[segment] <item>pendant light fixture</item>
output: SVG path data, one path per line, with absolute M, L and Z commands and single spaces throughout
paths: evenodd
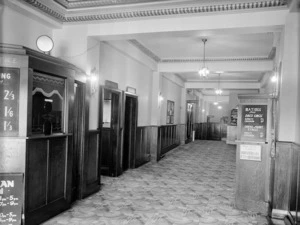
M 221 73 L 218 73 L 218 87 L 215 92 L 217 95 L 221 95 L 223 91 L 222 90 L 220 87 L 220 77 Z
M 206 66 L 205 63 L 205 45 L 207 41 L 207 39 L 202 39 L 202 41 L 204 45 L 203 52 L 204 50 L 203 59 L 203 66 L 198 72 L 201 78 L 202 77 L 207 78 L 208 75 L 210 71 L 209 70 Z

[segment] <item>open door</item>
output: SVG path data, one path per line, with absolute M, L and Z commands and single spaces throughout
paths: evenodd
M 131 94 L 126 93 L 125 98 L 125 104 L 124 133 L 123 149 L 122 160 L 122 167 L 123 171 L 125 171 L 130 168 L 135 168 L 135 148 L 136 139 L 137 117 L 137 107 L 138 101 L 137 96 L 129 95 Z
M 101 92 L 102 116 L 101 120 L 102 124 L 102 136 L 101 145 L 102 149 L 101 164 L 101 174 L 109 176 L 119 176 L 122 172 L 122 167 L 120 139 L 121 139 L 120 125 L 121 103 L 121 93 L 119 90 L 111 89 L 103 86 Z

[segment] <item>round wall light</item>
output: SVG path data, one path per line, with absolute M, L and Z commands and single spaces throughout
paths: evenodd
M 36 44 L 39 50 L 45 53 L 49 54 L 49 53 L 53 48 L 54 44 L 52 39 L 48 36 L 46 35 L 42 35 L 37 38 Z

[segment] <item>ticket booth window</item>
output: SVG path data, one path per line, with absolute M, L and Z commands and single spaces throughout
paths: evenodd
M 63 133 L 64 129 L 63 125 L 64 107 L 65 85 L 65 80 L 61 78 L 45 75 L 47 74 L 34 73 L 33 78 L 32 103 L 32 134 L 40 134 L 44 133 L 49 135 L 53 133 Z

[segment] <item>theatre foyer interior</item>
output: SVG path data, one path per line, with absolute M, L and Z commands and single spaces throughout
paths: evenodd
M 80 225 L 204 225 L 291 225 L 300 224 L 300 21 L 300 0 L 0 0 L 0 225 L 59 225 L 63 224 Z

